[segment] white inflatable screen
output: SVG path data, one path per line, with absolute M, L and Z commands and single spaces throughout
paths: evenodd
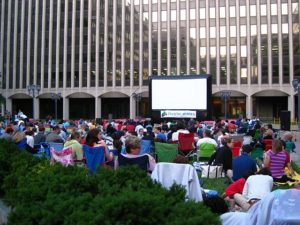
M 151 94 L 152 102 L 152 110 L 172 109 L 181 110 L 207 110 L 207 79 L 203 78 L 197 79 L 152 79 L 152 90 Z

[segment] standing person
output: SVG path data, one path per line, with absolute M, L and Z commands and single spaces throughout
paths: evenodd
M 253 149 L 251 145 L 243 145 L 242 148 L 242 152 L 240 156 L 236 157 L 233 161 L 233 181 L 235 181 L 243 177 L 246 173 L 250 171 L 254 173 L 257 171 L 256 164 L 255 162 L 249 155 Z
M 265 167 L 270 169 L 274 182 L 286 183 L 284 182 L 290 181 L 294 182 L 295 180 L 288 177 L 285 173 L 284 169 L 287 165 L 289 161 L 287 155 L 283 150 L 283 146 L 281 141 L 277 139 L 274 139 L 272 145 L 272 149 L 271 149 L 265 153 L 264 161 L 264 165 Z

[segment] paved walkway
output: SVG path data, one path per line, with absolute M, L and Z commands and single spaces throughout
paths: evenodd
M 0 198 L 0 225 L 8 223 L 7 222 L 7 218 L 9 211 L 10 213 L 10 208 L 9 208 L 5 205 L 4 204 Z

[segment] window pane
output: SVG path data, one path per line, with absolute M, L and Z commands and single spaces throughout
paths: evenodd
M 190 9 L 190 18 L 191 20 L 195 20 L 196 18 L 196 14 L 195 9 Z
M 299 14 L 298 3 L 292 3 L 292 14 L 298 14 L 298 12 Z
M 226 57 L 226 46 L 221 46 L 220 49 L 220 56 L 222 57 Z
M 271 15 L 277 15 L 277 4 L 271 4 Z
M 220 7 L 219 11 L 220 9 L 219 13 L 220 11 L 220 18 L 226 18 L 226 8 L 224 7 Z
M 175 10 L 171 10 L 171 21 L 176 21 L 177 13 L 177 11 Z
M 250 5 L 250 16 L 256 16 L 256 5 Z
M 230 37 L 236 37 L 236 26 L 230 26 Z
M 205 38 L 206 36 L 206 28 L 204 27 L 200 27 L 200 38 Z
M 261 5 L 261 16 L 266 16 L 267 14 L 267 6 L 265 5 Z
M 157 12 L 152 12 L 152 22 L 157 22 Z
M 246 17 L 246 6 L 240 6 L 240 17 Z
M 210 8 L 210 18 L 215 18 L 215 8 Z
M 251 25 L 251 36 L 256 36 L 257 34 L 257 25 Z
M 180 10 L 180 20 L 186 20 L 186 11 L 187 10 L 184 9 Z
M 215 38 L 216 36 L 216 27 L 210 27 L 210 38 Z
M 206 18 L 205 9 L 206 8 L 200 8 L 199 13 L 200 20 L 201 19 L 205 19 Z
M 268 25 L 265 24 L 261 25 L 261 34 L 267 34 L 268 30 L 267 32 L 267 26 Z
M 205 58 L 206 56 L 206 47 L 200 47 L 200 56 L 201 58 Z
M 283 24 L 282 25 L 282 33 L 287 34 L 288 34 L 288 25 L 289 24 L 285 23 Z
M 272 32 L 273 34 L 277 34 L 278 32 L 278 25 L 276 24 L 272 24 L 272 28 L 271 26 Z
M 246 37 L 247 36 L 247 32 L 246 25 L 241 25 L 240 28 L 240 37 Z
M 241 46 L 241 57 L 247 57 L 247 46 L 243 46 L 245 45 Z
M 235 6 L 230 6 L 230 17 L 235 17 L 236 15 L 235 10 Z
M 210 54 L 211 58 L 215 58 L 216 56 L 216 47 L 210 47 Z
M 167 11 L 161 11 L 161 21 L 165 22 L 166 20 L 167 22 Z
M 288 6 L 285 2 L 283 5 L 282 3 L 281 11 L 282 15 L 287 15 L 288 13 Z
M 220 29 L 220 37 L 224 37 L 222 38 L 226 37 L 226 26 L 221 26 Z

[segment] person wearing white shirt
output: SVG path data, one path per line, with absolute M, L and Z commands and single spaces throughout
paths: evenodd
M 246 181 L 243 191 L 242 195 L 240 194 L 235 194 L 234 197 L 235 202 L 239 205 L 240 205 L 243 210 L 246 211 L 255 203 L 260 200 L 265 196 L 272 191 L 273 183 L 273 179 L 271 175 L 271 173 L 267 168 L 263 168 L 254 175 L 250 176 Z
M 198 147 L 203 143 L 209 143 L 214 145 L 216 149 L 217 145 L 217 143 L 214 139 L 210 137 L 211 133 L 210 130 L 206 129 L 207 130 L 204 130 L 203 134 L 203 138 L 199 139 L 197 142 L 197 147 Z

